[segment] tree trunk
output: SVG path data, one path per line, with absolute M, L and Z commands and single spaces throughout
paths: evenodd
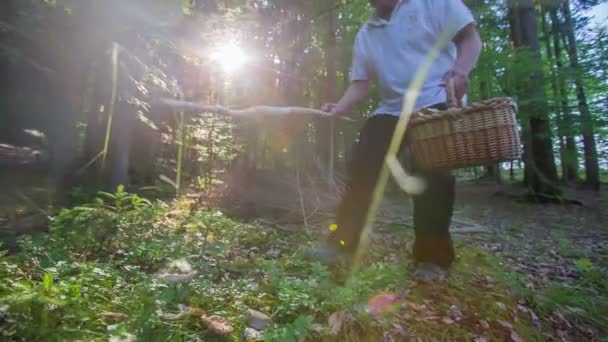
M 545 8 L 543 5 L 542 10 L 541 19 L 543 35 L 546 50 L 547 58 L 550 64 L 551 82 L 553 101 L 551 105 L 551 110 L 555 113 L 557 124 L 557 130 L 558 136 L 562 176 L 562 181 L 567 182 L 569 177 L 569 171 L 566 159 L 567 152 L 565 150 L 566 146 L 564 143 L 564 130 L 562 113 L 559 105 L 560 101 L 560 96 L 558 88 L 557 75 L 557 71 L 555 67 L 555 62 L 553 56 L 553 51 L 551 45 L 551 37 L 548 28 Z
M 557 174 L 551 137 L 551 128 L 547 110 L 547 106 L 539 51 L 540 47 L 537 25 L 537 17 L 533 0 L 509 0 L 509 12 L 512 42 L 515 47 L 525 47 L 530 49 L 534 55 L 532 62 L 538 65 L 530 75 L 519 75 L 518 95 L 521 105 L 520 111 L 523 117 L 523 125 L 528 127 L 529 136 L 524 140 L 524 144 L 528 144 L 525 169 L 528 187 L 532 195 L 545 197 L 558 195 L 560 192 L 557 186 Z
M 561 122 L 565 140 L 565 147 L 563 150 L 563 158 L 562 162 L 565 166 L 565 171 L 563 177 L 565 182 L 571 182 L 576 181 L 578 173 L 578 156 L 576 143 L 572 133 L 574 130 L 571 111 L 569 106 L 568 93 L 563 75 L 558 74 L 557 80 L 559 90 L 558 94 L 562 115 Z M 562 52 L 560 36 L 560 23 L 557 14 L 557 8 L 552 8 L 549 13 L 551 18 L 554 54 L 557 72 L 563 71 Z
M 336 61 L 337 56 L 336 51 L 337 17 L 336 4 L 336 0 L 331 0 L 326 3 L 329 9 L 328 16 L 328 30 L 324 48 L 325 52 L 326 79 L 323 96 L 321 98 L 328 102 L 335 101 L 336 97 L 337 78 Z M 320 118 L 317 123 L 318 131 L 318 152 L 321 157 L 322 164 L 328 167 L 328 179 L 332 185 L 334 177 L 336 141 L 334 132 L 335 130 L 335 121 L 327 118 Z
M 487 99 L 491 98 L 491 76 L 486 70 L 481 71 L 483 76 L 479 83 L 479 87 L 481 99 Z M 494 179 L 499 185 L 501 182 L 500 165 L 499 163 L 492 165 L 486 166 L 486 173 L 484 177 L 488 179 Z
M 126 188 L 129 184 L 129 173 L 132 129 L 134 121 L 135 108 L 124 100 L 119 100 L 116 104 L 116 108 L 111 131 L 111 135 L 108 155 L 109 175 L 109 179 L 107 179 L 105 189 L 108 191 L 115 191 L 119 185 L 124 185 Z
M 580 68 L 578 58 L 578 54 L 569 0 L 563 1 L 561 9 L 565 20 L 564 28 L 566 32 L 566 36 L 568 43 L 568 53 L 571 67 L 575 72 L 575 85 L 581 119 L 585 160 L 585 165 L 586 177 L 585 184 L 595 191 L 599 191 L 600 187 L 598 157 L 594 131 L 593 119 L 589 109 L 583 84 L 580 74 Z

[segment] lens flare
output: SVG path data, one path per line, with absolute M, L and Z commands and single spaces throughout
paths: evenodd
M 230 74 L 236 71 L 242 67 L 248 62 L 249 58 L 245 52 L 237 45 L 233 43 L 228 44 L 219 46 L 211 52 L 209 56 L 210 60 L 220 65 L 223 71 Z

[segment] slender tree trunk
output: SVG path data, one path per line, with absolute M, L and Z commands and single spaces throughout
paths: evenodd
M 106 103 L 109 102 L 109 96 L 100 93 L 107 85 L 99 85 L 97 66 L 96 63 L 91 63 L 90 70 L 89 88 L 90 94 L 89 105 L 83 106 L 83 113 L 87 123 L 85 136 L 84 153 L 84 159 L 93 166 L 100 157 L 100 153 L 103 149 L 103 145 L 105 116 L 101 109 L 105 107 Z
M 535 54 L 533 62 L 537 64 L 536 71 L 528 76 L 520 74 L 520 83 L 518 89 L 524 126 L 529 126 L 529 135 L 524 142 L 529 145 L 526 152 L 528 153 L 525 164 L 528 187 L 533 195 L 549 196 L 553 197 L 561 192 L 557 187 L 557 174 L 551 137 L 551 128 L 547 110 L 547 106 L 539 51 L 540 47 L 537 25 L 537 17 L 533 0 L 509 0 L 509 11 L 511 30 L 511 36 L 515 47 L 527 47 Z
M 559 104 L 560 100 L 560 96 L 558 88 L 557 77 L 557 71 L 555 67 L 555 62 L 553 56 L 553 52 L 551 44 L 551 38 L 547 24 L 545 6 L 542 7 L 541 19 L 543 35 L 543 40 L 545 44 L 547 58 L 550 64 L 552 98 L 554 98 L 550 105 L 551 110 L 555 113 L 557 124 L 557 129 L 559 145 L 562 176 L 562 181 L 567 182 L 568 176 L 568 169 L 565 156 L 566 156 L 565 146 L 563 137 L 564 135 L 563 119 Z
M 569 0 L 564 0 L 561 8 L 565 21 L 564 28 L 566 32 L 566 36 L 568 43 L 568 47 L 567 51 L 569 56 L 571 66 L 575 73 L 575 85 L 581 119 L 585 160 L 585 165 L 586 177 L 585 184 L 595 191 L 599 191 L 600 187 L 598 157 L 594 131 L 593 119 L 589 109 L 583 84 L 580 74 L 580 67 L 578 59 L 578 54 Z
M 482 99 L 487 99 L 491 98 L 491 77 L 487 71 L 488 70 L 482 70 L 483 78 L 480 80 L 479 85 L 480 92 Z M 497 164 L 486 166 L 486 172 L 485 176 L 489 179 L 493 179 L 499 184 L 501 183 L 500 164 L 496 163 Z
M 326 5 L 330 8 L 328 15 L 328 29 L 325 41 L 325 46 L 326 80 L 324 90 L 324 94 L 321 98 L 329 102 L 336 100 L 337 75 L 336 64 L 337 55 L 336 50 L 337 19 L 336 0 L 329 0 Z M 328 174 L 330 183 L 333 183 L 334 177 L 336 143 L 335 134 L 335 121 L 324 118 L 320 118 L 318 122 L 318 148 L 323 164 L 328 167 Z
M 571 182 L 576 181 L 578 173 L 578 156 L 576 143 L 573 135 L 574 127 L 568 98 L 568 92 L 566 88 L 565 79 L 561 73 L 563 69 L 560 27 L 560 22 L 557 13 L 557 8 L 552 8 L 549 12 L 551 18 L 554 54 L 557 72 L 558 92 L 562 116 L 561 119 L 561 126 L 565 140 L 563 152 L 563 158 L 562 162 L 565 166 L 565 171 L 563 177 L 566 182 Z

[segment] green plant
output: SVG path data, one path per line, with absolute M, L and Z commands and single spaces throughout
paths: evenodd
M 269 331 L 265 336 L 265 341 L 274 342 L 295 342 L 307 336 L 310 332 L 314 321 L 312 316 L 300 316 L 295 320 L 291 323 L 284 324 L 274 329 Z
M 99 197 L 103 200 L 106 207 L 118 213 L 121 213 L 129 210 L 138 209 L 151 204 L 148 200 L 142 198 L 135 194 L 131 194 L 124 191 L 124 185 L 119 185 L 116 192 L 112 194 L 107 192 L 99 191 L 98 193 Z

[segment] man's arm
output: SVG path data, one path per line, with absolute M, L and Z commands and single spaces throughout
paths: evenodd
M 482 49 L 482 43 L 478 32 L 474 24 L 469 24 L 459 31 L 453 40 L 457 48 L 457 58 L 453 68 L 445 76 L 446 81 L 451 78 L 454 83 L 455 93 L 457 100 L 461 99 L 466 94 L 469 84 L 469 75 L 477 63 Z
M 465 27 L 455 36 L 453 40 L 457 48 L 457 59 L 454 68 L 454 70 L 461 72 L 468 75 L 474 68 L 479 58 L 482 47 L 482 42 L 479 34 L 474 24 L 470 24 Z
M 330 112 L 338 116 L 346 115 L 352 107 L 359 102 L 363 100 L 368 96 L 369 88 L 370 81 L 366 80 L 356 80 L 358 81 L 353 81 L 340 100 L 336 103 L 325 104 L 322 108 L 323 111 Z

